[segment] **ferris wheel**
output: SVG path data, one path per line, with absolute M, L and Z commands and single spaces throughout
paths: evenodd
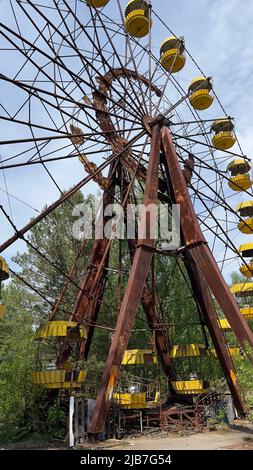
M 205 380 L 178 380 L 176 358 L 218 355 L 239 410 L 243 414 L 244 410 L 231 357 L 223 333 L 232 328 L 240 342 L 253 343 L 253 337 L 245 319 L 252 317 L 251 307 L 240 317 L 234 298 L 229 298 L 230 306 L 239 316 L 233 321 L 220 306 L 226 318 L 219 323 L 211 298 L 198 269 L 205 269 L 202 257 L 193 259 L 191 248 L 207 243 L 216 261 L 214 270 L 219 280 L 222 272 L 227 275 L 232 263 L 240 261 L 242 275 L 252 277 L 252 262 L 245 262 L 246 257 L 253 257 L 252 244 L 236 246 L 234 240 L 238 228 L 243 234 L 251 234 L 253 229 L 251 162 L 243 152 L 236 135 L 236 123 L 223 106 L 215 91 L 215 83 L 210 70 L 205 75 L 188 49 L 187 38 L 176 34 L 159 15 L 151 1 L 137 0 L 126 1 L 120 0 L 49 0 L 38 4 L 31 1 L 5 0 L 5 22 L 1 23 L 0 46 L 2 58 L 0 116 L 1 172 L 3 177 L 5 197 L 1 206 L 1 219 L 6 228 L 1 243 L 1 253 L 17 243 L 26 245 L 29 231 L 79 190 L 103 191 L 103 205 L 118 203 L 125 210 L 127 205 L 157 200 L 165 206 L 184 201 L 181 212 L 183 240 L 172 256 L 184 256 L 193 296 L 197 297 L 200 289 L 203 297 L 196 299 L 204 332 L 207 327 L 215 349 L 195 344 L 177 346 L 162 328 L 155 329 L 156 345 L 164 371 L 170 379 L 171 393 L 194 395 L 204 393 L 209 387 Z M 73 278 L 76 259 L 69 273 L 58 272 L 63 278 L 62 291 L 50 315 L 49 321 L 39 329 L 35 338 L 41 342 L 46 338 L 58 345 L 57 362 L 43 370 L 42 362 L 38 359 L 39 369 L 33 373 L 33 382 L 51 388 L 77 389 L 85 383 L 86 373 L 84 363 L 88 358 L 95 328 L 99 325 L 99 313 L 110 272 L 121 278 L 124 266 L 120 260 L 113 266 L 109 263 L 111 239 L 94 240 L 83 278 L 77 285 Z M 129 319 L 128 332 L 124 338 L 120 356 L 112 358 L 111 348 L 107 356 L 111 363 L 105 367 L 100 393 L 91 428 L 96 433 L 102 426 L 126 350 L 132 324 Z M 116 347 L 116 330 L 122 340 L 122 334 L 117 326 L 123 307 L 128 312 L 129 289 L 134 294 L 134 282 L 140 275 L 136 255 L 140 246 L 137 237 L 128 241 L 128 255 L 135 273 L 131 271 L 126 288 L 120 287 L 121 294 L 111 301 L 116 314 L 111 347 Z M 152 331 L 159 322 L 158 298 L 149 285 L 155 282 L 155 269 L 150 257 L 146 273 L 152 272 L 152 282 L 143 280 L 141 292 L 142 305 Z M 76 298 L 69 315 L 59 319 L 59 308 L 69 284 L 78 288 Z M 253 292 L 253 284 L 243 282 L 231 292 L 240 296 L 242 291 Z M 168 256 L 162 243 L 152 247 L 152 257 Z M 73 371 L 69 364 L 70 350 L 75 356 L 76 365 Z M 85 244 L 84 240 L 78 247 L 76 258 L 81 258 Z M 42 201 L 41 191 L 44 199 L 38 210 L 33 201 Z M 0 280 L 6 280 L 7 268 L 3 259 L 5 269 Z M 40 254 L 40 247 L 34 245 L 35 250 Z M 189 247 L 188 258 L 183 252 Z

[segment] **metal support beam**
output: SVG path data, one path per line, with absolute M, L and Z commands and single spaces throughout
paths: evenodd
M 120 369 L 124 353 L 126 349 L 135 317 L 136 311 L 142 295 L 145 282 L 153 256 L 154 240 L 148 237 L 144 240 L 138 240 L 136 251 L 125 292 L 112 339 L 107 360 L 104 369 L 100 388 L 94 410 L 88 430 L 91 433 L 99 433 L 103 427 L 110 406 L 110 402 Z M 144 197 L 144 205 L 157 204 L 158 182 L 158 175 L 160 158 L 161 136 L 159 127 L 155 125 L 152 134 L 151 150 Z M 150 219 L 147 214 L 142 219 L 140 225 L 150 230 Z
M 0 247 L 0 253 L 6 249 L 19 239 L 22 239 L 25 234 L 30 230 L 38 223 L 63 203 L 73 196 L 73 195 L 83 187 L 97 175 L 99 174 L 112 163 L 118 159 L 122 154 L 126 150 L 139 139 L 145 135 L 145 131 L 142 131 L 134 137 L 117 153 L 111 154 L 109 158 L 99 166 L 97 168 L 94 172 L 83 179 L 69 190 L 53 203 L 40 213 L 37 217 L 33 218 L 30 222 L 20 229 L 16 229 L 16 233 L 2 244 Z
M 216 313 L 209 290 L 205 281 L 192 256 L 190 250 L 186 255 L 185 265 L 190 279 L 193 292 L 195 298 L 198 303 L 199 307 L 207 326 L 215 349 L 225 377 L 239 415 L 244 416 L 247 414 L 247 408 L 243 394 L 238 383 L 237 376 L 229 350 L 226 344 L 224 335 L 220 327 Z
M 65 282 L 55 305 L 53 306 L 52 311 L 49 317 L 49 321 L 53 320 L 58 311 L 65 294 L 72 279 L 74 279 L 76 275 L 78 262 L 83 254 L 85 248 L 87 244 L 87 240 L 83 240 L 83 241 L 75 257 L 74 261 L 70 270 L 68 274 L 68 277 Z
M 89 258 L 88 267 L 79 292 L 70 318 L 72 321 L 87 322 L 87 338 L 84 343 L 82 353 L 84 358 L 87 359 L 94 332 L 96 322 L 98 317 L 105 286 L 106 269 L 108 266 L 111 240 L 104 238 L 102 239 L 94 240 Z M 109 172 L 109 185 L 103 196 L 103 204 L 102 211 L 109 204 L 113 202 L 115 191 L 116 178 L 115 175 L 111 176 L 113 169 L 113 165 L 111 165 Z M 105 217 L 103 217 L 102 221 L 103 229 L 107 221 Z
M 202 233 L 192 204 L 184 177 L 181 169 L 178 160 L 170 133 L 167 127 L 163 127 L 162 132 L 162 138 L 168 169 L 176 203 L 180 205 L 180 214 L 181 226 L 186 245 L 190 251 L 191 255 L 221 308 L 225 316 L 229 322 L 233 331 L 244 350 L 247 343 L 253 348 L 253 334 L 248 325 L 246 320 L 241 314 L 239 308 L 224 279 Z
M 160 321 L 153 293 L 148 283 L 145 283 L 141 300 L 142 307 L 146 315 L 149 326 L 152 333 L 154 333 L 155 344 L 156 350 L 160 360 L 161 365 L 165 374 L 170 380 L 175 378 L 175 369 L 171 360 L 170 355 L 170 346 L 166 336 L 166 332 L 162 326 L 160 325 Z M 137 241 L 136 239 L 128 239 L 128 244 L 130 256 L 131 263 L 133 262 L 134 256 L 136 251 Z M 123 198 L 127 192 L 129 182 L 126 173 L 121 183 Z M 171 395 L 175 393 L 169 383 L 168 383 Z M 127 219 L 129 216 L 125 206 L 125 218 Z M 132 225 L 135 222 L 131 221 Z M 130 200 L 127 201 L 130 203 Z M 159 182 L 158 187 L 159 189 Z
M 160 322 L 155 302 L 154 301 L 153 294 L 149 286 L 145 283 L 141 300 L 142 306 L 147 318 L 147 319 L 151 332 L 154 332 L 155 336 L 155 344 L 158 355 L 160 359 L 161 365 L 165 374 L 171 381 L 175 376 L 175 371 L 170 356 L 169 352 L 168 343 L 166 339 L 166 334 L 163 327 L 159 325 Z M 132 260 L 134 258 L 134 254 L 136 250 L 136 244 L 135 240 L 128 240 L 128 244 L 130 249 L 130 255 Z M 173 392 L 173 389 L 170 389 L 171 393 Z

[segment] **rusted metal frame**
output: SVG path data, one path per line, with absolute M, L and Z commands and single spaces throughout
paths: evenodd
M 253 334 L 245 318 L 241 314 L 239 307 L 235 299 L 232 295 L 216 263 L 212 254 L 207 245 L 200 245 L 191 249 L 191 253 L 195 261 L 202 273 L 213 294 L 221 308 L 240 344 L 244 350 L 248 343 L 249 347 L 253 347 Z
M 84 344 L 84 349 L 83 353 L 85 358 L 87 358 L 95 326 L 103 295 L 104 283 L 104 279 L 106 263 L 108 263 L 111 240 L 101 240 L 97 246 L 96 241 L 94 246 L 96 253 L 98 249 L 100 262 L 94 272 L 94 266 L 97 260 L 97 255 L 95 255 L 95 259 L 92 258 L 91 269 L 87 274 L 86 279 L 88 279 L 89 286 L 86 285 L 86 281 L 84 281 L 84 287 L 81 291 L 78 297 L 72 314 L 71 319 L 80 321 L 80 318 L 84 318 L 82 312 L 86 311 L 86 315 L 85 318 L 92 321 L 92 324 L 88 325 L 88 333 L 87 339 Z M 131 181 L 125 191 L 122 204 L 125 208 L 129 195 L 129 189 L 131 186 Z M 111 203 L 113 198 L 108 194 L 104 200 L 104 205 Z M 84 288 L 89 295 L 81 295 Z M 96 297 L 92 304 L 89 299 Z M 120 147 L 124 146 L 124 142 L 121 142 Z M 81 311 L 81 316 L 79 315 L 79 311 Z M 107 194 L 109 189 L 108 187 Z
M 87 358 L 89 347 L 91 340 L 90 338 L 91 334 L 94 330 L 93 324 L 96 322 L 101 304 L 100 300 L 101 300 L 105 285 L 104 284 L 104 280 L 106 272 L 106 267 L 108 266 L 109 252 L 108 250 L 106 257 L 103 257 L 105 251 L 110 240 L 102 239 L 104 240 L 95 240 L 92 247 L 89 259 L 89 264 L 78 296 L 75 303 L 70 319 L 74 321 L 82 322 L 86 323 L 87 333 L 87 338 L 85 342 L 84 355 Z M 100 273 L 98 282 L 95 282 L 96 274 L 99 269 Z M 92 297 L 90 294 L 92 291 Z
M 18 232 L 11 237 L 5 242 L 0 246 L 0 252 L 4 251 L 7 248 L 20 238 L 22 239 L 23 235 L 28 231 L 40 221 L 67 200 L 91 180 L 111 163 L 115 160 L 136 141 L 144 135 L 146 131 L 142 131 L 135 137 L 128 142 L 124 147 L 124 149 L 116 153 L 114 153 L 103 163 L 94 171 L 92 175 L 89 175 L 83 179 L 76 185 L 73 187 L 57 200 L 49 206 L 41 213 L 21 229 L 16 231 Z
M 27 0 L 27 2 L 59 35 L 78 55 L 81 62 L 83 62 L 95 72 L 99 75 L 101 75 L 101 73 L 97 71 L 94 65 L 90 62 L 87 59 L 73 43 L 69 40 L 67 36 L 62 33 L 49 19 L 34 3 Z M 19 34 L 13 31 L 5 25 L 1 23 L 5 30 L 9 31 L 9 32 L 23 41 L 31 47 L 36 50 L 41 54 L 49 58 L 50 62 L 52 62 L 59 66 L 63 69 L 68 72 L 71 77 L 80 80 L 80 75 L 79 77 L 69 69 L 65 65 L 60 57 L 58 57 L 59 61 L 54 57 L 49 56 L 44 50 L 40 49 Z M 87 67 L 86 71 L 92 83 L 87 82 L 82 76 L 82 82 L 95 90 L 95 86 L 93 78 L 90 75 Z M 24 8 L 24 12 L 30 20 L 36 29 L 38 29 L 32 18 Z M 79 21 L 79 24 L 86 35 L 88 34 L 83 25 Z M 116 89 L 114 89 L 115 93 L 121 98 L 119 91 Z M 44 38 L 43 34 L 40 34 L 46 43 L 48 43 L 47 38 Z M 79 89 L 86 95 L 79 84 Z M 136 118 L 136 116 L 131 112 L 128 113 L 131 114 Z M 21 6 L 21 2 L 19 0 L 19 6 Z M 109 69 L 109 64 L 105 61 L 108 67 Z M 117 102 L 111 99 L 112 102 L 116 103 Z M 53 48 L 49 45 L 51 50 Z M 90 116 L 93 120 L 95 119 L 91 116 Z M 53 51 L 54 55 L 55 53 L 54 49 Z M 92 41 L 89 36 L 92 44 Z M 131 97 L 131 101 L 133 101 Z
M 126 34 L 125 43 L 125 62 L 127 65 L 127 53 L 128 49 L 129 49 L 131 57 L 135 72 L 139 71 L 138 70 L 138 69 L 134 55 L 134 52 L 131 45 L 131 41 L 129 39 L 128 34 Z M 142 87 L 140 86 L 139 86 L 141 97 L 142 103 L 145 108 L 147 114 L 148 114 L 147 105 L 146 107 L 146 102 Z M 124 16 L 122 8 L 119 0 L 117 0 L 118 7 L 122 23 L 123 25 L 124 23 Z
M 225 341 L 225 338 L 219 324 L 211 296 L 206 283 L 191 254 L 191 249 L 186 253 L 185 264 L 191 283 L 194 296 L 198 304 L 209 331 L 216 353 L 232 396 L 236 407 L 240 415 L 243 416 L 247 414 L 247 409 L 243 394 L 238 383 L 237 377 L 233 362 Z
M 103 63 L 110 69 L 110 65 L 99 45 L 96 44 L 92 39 L 87 30 L 77 16 L 68 3 L 63 0 L 63 2 L 76 21 L 79 26 L 88 40 L 90 41 L 94 48 L 100 56 Z M 129 84 L 132 89 L 133 97 L 130 92 L 124 85 L 120 80 L 118 80 L 119 84 L 123 89 L 126 95 L 130 101 L 134 106 L 137 115 L 142 115 L 141 110 L 140 112 L 141 107 L 141 103 L 138 96 L 131 83 L 129 80 Z M 102 26 L 109 42 L 110 43 L 115 55 L 118 59 L 119 63 L 123 66 L 122 62 L 115 46 L 100 16 L 99 11 L 97 11 L 96 14 L 99 19 Z M 79 54 L 79 58 L 83 61 L 94 70 L 94 72 L 101 76 L 101 73 L 91 64 L 93 63 L 88 63 L 87 59 L 80 52 L 76 46 L 74 48 Z M 115 92 L 119 95 L 117 88 L 113 88 L 114 92 Z M 137 99 L 138 104 L 135 99 Z
M 162 367 L 166 376 L 171 380 L 175 377 L 175 373 L 173 368 L 171 359 L 169 353 L 169 349 L 165 337 L 165 333 L 164 329 L 160 324 L 160 322 L 155 302 L 154 301 L 153 294 L 147 283 L 145 283 L 141 300 L 142 306 L 147 318 L 147 319 L 151 332 L 154 332 L 155 336 L 155 344 L 157 352 L 161 362 Z M 131 261 L 133 261 L 136 250 L 136 240 L 128 240 L 129 250 L 130 251 Z M 170 390 L 173 392 L 173 389 Z
M 0 80 L 12 83 L 13 84 L 22 90 L 36 98 L 45 104 L 50 106 L 55 109 L 61 112 L 69 118 L 73 118 L 73 116 L 65 110 L 59 107 L 61 105 L 57 105 L 52 102 L 41 96 L 41 94 L 52 97 L 56 99 L 68 102 L 84 111 L 90 110 L 94 111 L 94 106 L 83 103 L 77 101 L 72 98 L 69 98 L 69 93 L 65 98 L 64 95 L 59 95 L 55 93 L 52 93 L 47 90 L 24 83 L 17 80 L 13 80 L 10 78 L 0 73 Z M 11 118 L 5 116 L 1 116 L 1 119 L 9 121 L 9 120 L 13 120 L 19 124 L 28 124 L 24 121 Z M 66 132 L 56 129 L 52 129 L 34 124 L 31 125 L 34 127 L 44 128 L 43 129 L 66 134 Z M 136 123 L 136 119 L 126 117 L 125 120 L 132 123 Z M 110 116 L 118 118 L 121 115 L 111 112 L 110 111 Z M 75 121 L 82 125 L 83 125 L 83 121 L 77 117 L 75 117 Z M 89 124 L 85 123 L 85 127 L 91 130 L 93 129 Z M 65 89 L 59 88 L 63 91 Z M 88 113 L 86 114 L 91 117 Z M 97 126 L 97 121 L 95 121 Z
M 68 278 L 66 280 L 59 296 L 55 305 L 53 306 L 52 311 L 49 317 L 49 321 L 52 321 L 56 314 L 58 310 L 64 296 L 69 285 L 71 279 L 76 275 L 77 269 L 77 264 L 79 260 L 83 253 L 85 247 L 87 243 L 87 240 L 83 240 L 83 241 L 75 257 L 74 261 L 70 270 L 68 274 Z
M 246 320 L 241 314 L 239 308 L 226 283 L 201 231 L 189 194 L 183 174 L 179 164 L 170 133 L 167 127 L 163 127 L 162 132 L 162 137 L 166 159 L 176 203 L 180 205 L 180 212 L 181 226 L 185 241 L 186 247 L 191 250 L 191 254 L 213 294 L 230 324 L 232 329 L 243 349 L 247 343 L 253 348 L 253 334 L 248 325 Z
M 155 336 L 155 341 L 156 349 L 160 359 L 162 367 L 166 376 L 170 379 L 175 378 L 175 374 L 172 364 L 169 353 L 169 349 L 166 340 L 166 336 L 164 330 L 162 326 L 160 326 L 160 322 L 152 290 L 150 288 L 147 283 L 145 283 L 141 300 L 142 306 L 147 318 L 147 319 L 151 332 L 154 332 Z M 122 167 L 121 189 L 122 199 L 123 201 L 126 195 L 129 184 L 126 172 L 124 171 L 124 167 Z M 128 244 L 130 256 L 131 263 L 133 263 L 134 258 L 137 244 L 136 239 L 128 239 Z M 127 219 L 126 204 L 124 208 L 125 215 L 125 219 Z M 129 194 L 127 203 L 130 203 Z M 174 391 L 171 389 L 171 393 Z
M 134 258 L 128 281 L 112 339 L 107 360 L 104 369 L 100 388 L 88 431 L 93 434 L 100 432 L 104 425 L 109 409 L 114 387 L 116 383 L 125 350 L 127 346 L 135 316 L 136 310 L 141 299 L 145 282 L 150 266 L 153 255 L 154 241 L 150 237 L 139 241 Z M 157 204 L 158 182 L 158 176 L 160 156 L 161 135 L 159 127 L 155 126 L 152 133 L 151 152 L 147 175 L 146 185 L 144 197 L 144 205 Z M 147 230 L 150 229 L 150 219 L 148 215 L 141 220 L 141 227 L 146 226 Z
M 147 79 L 143 76 L 132 70 L 124 68 L 118 68 L 116 69 L 112 69 L 100 79 L 98 90 L 93 93 L 93 100 L 94 108 L 96 111 L 96 118 L 103 132 L 105 138 L 111 146 L 113 151 L 118 151 L 126 141 L 123 136 L 119 135 L 117 130 L 112 122 L 110 110 L 108 108 L 107 103 L 107 99 L 112 86 L 112 84 L 116 77 L 122 78 L 124 77 L 128 77 L 142 83 L 148 87 L 149 85 Z M 136 171 L 136 163 L 132 156 L 131 148 L 129 148 L 128 152 L 124 152 L 122 156 L 131 171 Z M 140 179 L 146 180 L 146 168 L 138 162 L 138 170 L 137 174 Z M 152 90 L 157 94 L 155 95 L 160 96 L 160 90 L 152 84 Z
M 183 408 L 173 407 L 161 413 L 161 428 L 171 427 L 171 425 L 176 427 L 180 429 L 189 428 L 189 426 L 199 429 L 200 425 L 200 421 L 198 413 L 195 408 Z
M 88 267 L 80 290 L 75 303 L 70 319 L 79 322 L 87 321 L 87 337 L 84 343 L 82 352 L 85 359 L 87 359 L 95 327 L 95 324 L 97 320 L 105 287 L 105 283 L 106 269 L 108 266 L 110 251 L 110 239 L 103 238 L 94 241 L 93 244 L 89 259 Z M 103 205 L 102 209 L 104 214 L 104 208 L 109 204 L 113 203 L 115 193 L 116 177 L 114 169 L 114 164 L 111 164 L 109 171 L 109 181 L 110 183 L 103 196 Z M 103 217 L 101 222 L 103 231 L 108 218 Z

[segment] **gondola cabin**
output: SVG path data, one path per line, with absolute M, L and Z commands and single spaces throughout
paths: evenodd
M 0 256 L 0 282 L 7 280 L 9 277 L 9 268 L 7 263 L 4 258 Z
M 125 11 L 125 28 L 128 33 L 132 36 L 137 38 L 141 38 L 149 34 L 152 25 L 151 16 L 151 11 L 147 2 L 143 0 L 132 0 L 128 2 Z
M 253 243 L 248 243 L 240 245 L 238 252 L 241 253 L 242 257 L 249 258 L 247 257 L 253 258 Z
M 48 389 L 79 389 L 85 381 L 86 375 L 86 371 L 84 368 L 84 360 L 80 359 L 80 349 L 81 343 L 87 338 L 86 327 L 75 322 L 62 320 L 60 321 L 49 321 L 38 330 L 35 335 L 35 339 L 38 343 L 36 365 L 36 370 L 31 373 L 31 380 L 33 384 L 42 386 Z
M 152 387 L 145 382 L 142 382 L 140 372 L 137 372 L 138 366 L 148 366 L 149 368 L 157 364 L 157 358 L 151 350 L 137 349 L 131 349 L 125 351 L 122 362 L 122 366 L 129 366 L 137 373 L 133 374 L 140 379 L 138 380 L 130 380 L 127 385 L 125 382 L 122 388 L 113 394 L 113 399 L 120 409 L 142 409 L 153 408 L 157 406 L 160 400 L 160 393 L 156 386 Z
M 234 284 L 230 289 L 231 293 L 235 295 L 237 297 L 245 297 L 252 296 L 253 294 L 253 283 L 249 282 L 243 282 L 245 283 Z
M 176 73 L 183 69 L 186 61 L 184 41 L 183 38 L 178 38 L 171 36 L 166 39 L 161 45 L 160 50 L 160 61 L 162 65 L 168 72 L 172 73 Z
M 211 93 L 212 89 L 212 83 L 210 78 L 202 77 L 196 77 L 190 84 L 188 90 L 190 103 L 194 109 L 199 110 L 204 110 L 208 108 L 212 105 L 214 99 Z
M 244 159 L 245 158 L 238 158 L 240 159 L 236 159 L 229 163 L 228 168 L 227 166 L 227 171 L 230 172 L 231 176 L 230 180 L 228 182 L 229 187 L 233 190 L 236 191 L 241 191 L 249 189 L 251 187 L 252 183 L 249 172 L 251 168 L 249 161 Z
M 253 261 L 251 261 L 246 264 L 243 264 L 240 268 L 240 270 L 241 274 L 247 278 L 249 278 L 253 276 Z
M 253 201 L 246 201 L 239 204 L 238 205 L 235 210 L 239 214 L 241 218 L 245 218 L 244 220 L 240 220 L 238 224 L 238 229 L 244 234 L 253 234 Z M 244 266 L 243 268 L 243 275 L 247 275 L 245 274 L 244 274 L 247 270 L 245 272 Z
M 211 128 L 211 130 L 214 134 L 212 138 L 212 143 L 215 148 L 221 150 L 227 150 L 231 148 L 235 144 L 236 140 L 234 133 L 234 123 L 228 118 L 223 118 L 225 119 L 220 119 L 213 122 Z

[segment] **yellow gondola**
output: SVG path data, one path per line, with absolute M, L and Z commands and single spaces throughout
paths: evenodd
M 240 268 L 240 270 L 241 274 L 247 278 L 249 278 L 253 276 L 253 261 L 251 260 L 247 265 L 243 264 Z
M 235 191 L 245 191 L 249 189 L 252 185 L 253 182 L 251 181 L 250 176 L 249 174 L 243 174 L 232 177 L 228 182 L 228 184 L 231 189 Z
M 157 358 L 153 353 L 151 350 L 136 349 L 132 349 L 130 350 L 126 350 L 123 357 L 122 361 L 122 365 L 136 365 L 153 364 L 157 364 Z
M 227 319 L 219 319 L 220 328 L 225 331 L 230 331 L 231 329 L 231 327 Z
M 239 212 L 240 216 L 243 217 L 253 217 L 253 201 L 245 201 L 238 204 L 235 209 L 236 212 Z
M 240 311 L 247 321 L 249 320 L 253 320 L 253 307 L 245 306 L 247 307 L 240 308 Z M 229 323 L 226 319 L 221 319 L 219 320 L 220 326 L 224 331 L 230 331 L 231 329 L 231 327 Z
M 170 355 L 171 358 L 176 358 L 195 357 L 202 357 L 209 356 L 210 352 L 204 345 L 200 344 L 189 344 L 185 345 L 175 345 L 171 348 Z
M 242 256 L 247 258 L 248 257 L 253 258 L 253 243 L 248 243 L 240 245 L 239 250 L 238 248 L 239 254 L 240 252 Z
M 229 118 L 225 118 L 223 119 L 217 120 L 212 123 L 211 129 L 215 134 L 212 139 L 213 146 L 217 149 L 222 150 L 227 150 L 233 146 L 235 144 L 236 140 L 234 133 L 234 123 Z
M 151 17 L 150 15 L 151 11 L 147 2 L 143 0 L 130 0 L 127 5 L 125 11 L 125 26 L 126 30 L 130 35 L 134 37 L 139 38 L 146 36 L 149 32 L 151 28 L 152 24 Z
M 248 219 L 241 221 L 238 224 L 238 228 L 242 233 L 247 234 L 253 234 L 253 218 L 248 218 Z
M 217 358 L 217 354 L 215 349 L 209 349 L 204 346 L 205 345 L 197 344 L 189 344 L 187 345 L 174 345 L 171 350 L 170 353 L 170 357 L 172 358 L 201 357 L 213 357 Z M 238 348 L 228 348 L 231 355 L 234 356 L 238 356 L 240 353 L 240 349 Z
M 185 395 L 197 395 L 201 394 L 206 393 L 209 391 L 210 387 L 210 383 L 209 381 L 197 380 L 177 380 L 171 382 L 173 389 L 178 393 L 176 394 Z
M 188 89 L 188 93 L 190 93 L 189 99 L 191 104 L 194 109 L 199 110 L 204 110 L 208 108 L 212 105 L 214 97 L 210 93 L 212 90 L 212 83 L 210 78 L 203 77 L 198 77 L 193 80 L 190 84 Z
M 116 393 L 112 395 L 116 403 L 117 404 L 123 409 L 130 409 L 132 408 L 137 409 L 141 409 L 145 408 L 146 400 L 146 393 Z
M 237 357 L 241 355 L 242 353 L 241 354 L 241 349 L 239 348 L 231 347 L 227 347 L 228 350 L 230 355 L 233 357 Z M 211 349 L 213 350 L 210 350 L 210 353 L 213 357 L 217 358 L 218 357 L 217 355 L 217 351 L 216 353 L 215 349 Z M 228 323 L 229 327 L 231 326 Z
M 242 283 L 234 284 L 230 289 L 231 293 L 232 293 L 239 297 L 245 297 L 253 295 L 253 283 L 244 282 L 246 283 Z
M 175 73 L 180 71 L 185 65 L 186 59 L 184 52 L 185 51 L 184 42 L 183 38 L 178 38 L 171 36 L 166 39 L 161 45 L 160 50 L 160 61 L 162 65 L 165 69 L 171 73 Z
M 243 315 L 244 315 L 247 320 L 253 320 L 253 307 L 247 306 L 246 306 L 242 308 L 241 307 L 240 311 L 242 314 Z
M 54 337 L 61 337 L 72 336 L 76 333 L 81 338 L 86 339 L 87 335 L 86 328 L 82 325 L 78 324 L 77 322 L 67 321 L 50 321 L 38 329 L 35 335 L 35 340 L 42 340 L 43 338 Z
M 75 388 L 80 388 L 85 380 L 87 373 L 85 370 L 70 370 L 72 371 L 61 369 L 56 370 L 34 371 L 31 374 L 31 382 L 35 385 L 39 385 L 43 386 L 48 389 Z
M 154 399 L 147 399 L 147 393 L 139 390 L 134 386 L 134 389 L 126 392 L 121 392 L 113 393 L 113 398 L 116 404 L 122 409 L 142 409 L 153 408 L 157 406 L 159 402 L 160 398 L 160 392 L 156 389 Z M 151 350 L 141 349 L 133 349 L 125 351 L 122 361 L 122 366 L 134 365 L 157 364 L 157 358 Z
M 231 176 L 236 176 L 241 174 L 245 174 L 249 172 L 251 168 L 250 162 L 242 158 L 240 158 L 232 161 L 228 164 L 227 169 L 231 174 Z
M 110 0 L 85 0 L 88 5 L 92 7 L 99 8 L 103 7 L 108 3 L 109 3 Z
M 40 342 L 38 350 L 36 371 L 31 372 L 31 380 L 33 384 L 40 385 L 50 389 L 73 388 L 73 389 L 81 387 L 86 377 L 86 371 L 83 367 L 83 360 L 80 360 L 79 355 L 80 347 L 76 348 L 76 344 L 83 342 L 87 337 L 87 332 L 85 327 L 76 322 L 61 320 L 47 322 L 39 328 L 35 334 L 35 339 Z M 50 356 L 48 352 L 48 341 L 52 345 Z M 61 352 L 61 348 L 64 343 L 64 348 Z M 43 346 L 46 347 L 43 353 Z
M 230 162 L 227 168 L 227 169 L 231 174 L 231 178 L 228 182 L 229 187 L 235 191 L 240 191 L 249 189 L 251 187 L 252 183 L 250 179 L 250 175 L 248 173 L 250 170 L 251 166 L 249 162 L 243 158 L 239 158 L 234 160 Z

